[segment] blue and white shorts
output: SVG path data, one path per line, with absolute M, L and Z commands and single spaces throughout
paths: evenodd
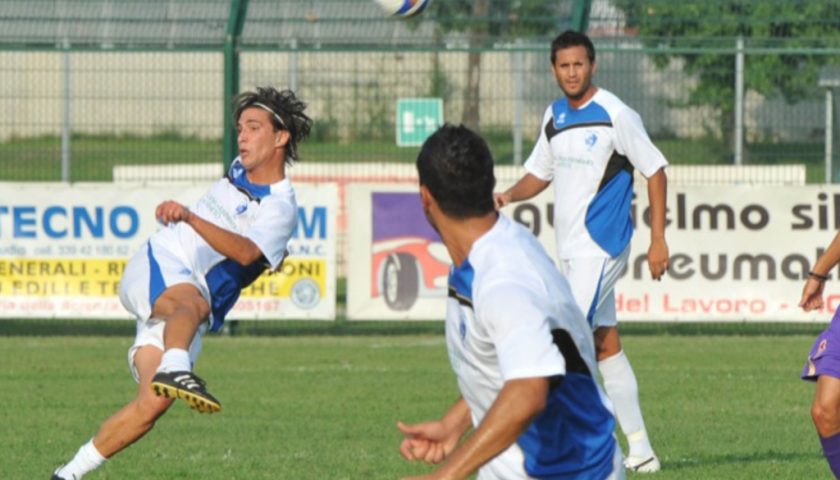
M 128 360 L 130 371 L 138 383 L 139 377 L 134 361 L 134 357 L 139 347 L 152 346 L 164 350 L 163 336 L 165 321 L 151 317 L 153 303 L 168 286 L 184 283 L 193 284 L 209 303 L 209 296 L 206 285 L 196 279 L 177 257 L 164 249 L 153 251 L 148 241 L 128 262 L 120 283 L 120 299 L 123 305 L 137 320 L 137 330 L 135 340 L 128 352 Z M 200 326 L 189 348 L 190 362 L 195 364 L 201 349 L 203 335 L 207 329 L 207 322 Z
M 559 268 L 566 277 L 570 285 L 574 297 L 593 330 L 602 327 L 613 327 L 617 325 L 615 296 L 614 287 L 622 273 L 626 268 L 630 253 L 630 245 L 616 258 L 603 258 L 593 257 L 560 259 Z

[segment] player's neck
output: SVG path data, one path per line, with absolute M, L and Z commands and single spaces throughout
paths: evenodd
M 267 162 L 258 166 L 251 170 L 245 172 L 249 182 L 254 184 L 265 185 L 270 185 L 281 181 L 285 179 L 285 163 L 282 159 L 275 161 Z
M 588 103 L 594 96 L 597 93 L 598 89 L 595 85 L 590 85 L 588 89 L 580 95 L 576 97 L 567 97 L 568 101 L 569 107 L 573 109 L 578 109 L 582 107 Z
M 446 218 L 439 227 L 439 232 L 444 243 L 456 267 L 460 267 L 468 257 L 474 243 L 481 237 L 493 228 L 498 219 L 498 213 L 494 211 L 481 216 L 464 219 L 456 219 Z

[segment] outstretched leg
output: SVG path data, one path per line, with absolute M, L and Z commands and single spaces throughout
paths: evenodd
M 92 440 L 82 446 L 73 459 L 56 471 L 53 478 L 61 480 L 80 479 L 89 472 L 99 467 L 102 463 L 141 438 L 154 426 L 155 422 L 171 406 L 172 400 L 155 396 L 150 387 L 152 378 L 160 362 L 163 353 L 159 348 L 152 346 L 143 346 L 135 352 L 134 361 L 139 378 L 137 397 L 122 408 L 104 422 Z

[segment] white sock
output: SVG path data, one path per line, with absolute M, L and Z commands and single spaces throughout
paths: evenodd
M 186 350 L 182 349 L 172 348 L 165 351 L 160 364 L 156 372 L 191 371 L 192 369 L 189 354 Z
M 92 439 L 82 446 L 71 461 L 55 472 L 58 476 L 68 480 L 79 480 L 86 474 L 102 465 L 106 460 L 95 447 Z
M 653 455 L 653 450 L 647 435 L 639 403 L 637 381 L 628 359 L 623 351 L 597 363 L 602 376 L 606 392 L 613 404 L 617 418 L 622 430 L 627 438 L 630 450 L 628 456 L 646 458 Z

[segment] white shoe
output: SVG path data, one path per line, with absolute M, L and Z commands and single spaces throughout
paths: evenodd
M 632 471 L 640 473 L 653 473 L 658 471 L 662 468 L 660 462 L 655 454 L 645 458 L 628 456 L 624 461 L 625 468 Z

